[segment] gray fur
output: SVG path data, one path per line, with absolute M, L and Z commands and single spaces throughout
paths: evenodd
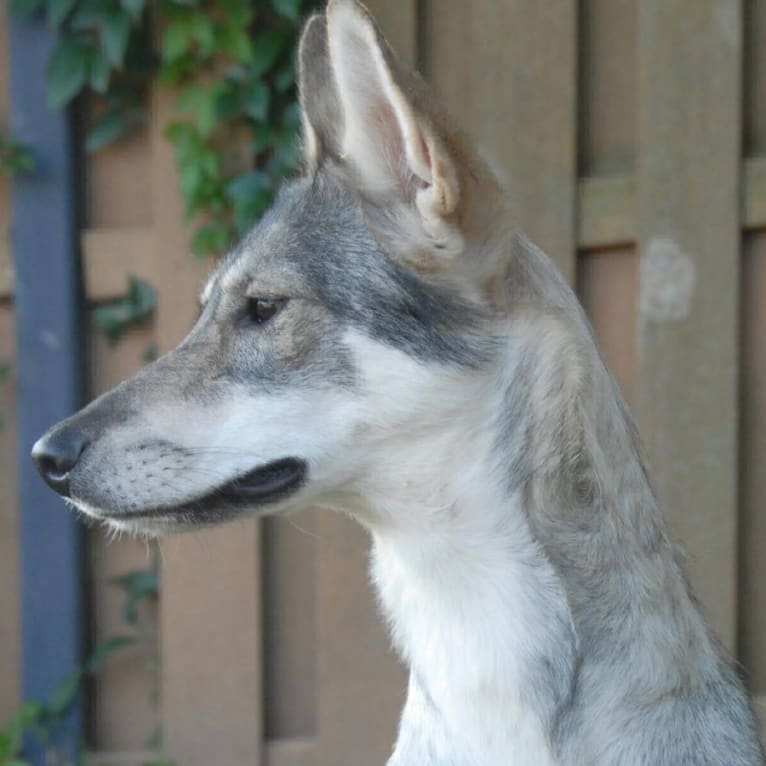
M 564 764 L 640 763 L 661 766 L 750 766 L 764 762 L 756 724 L 740 680 L 702 620 L 649 482 L 632 419 L 594 343 L 592 332 L 572 294 L 545 255 L 518 236 L 514 244 L 515 267 L 510 290 L 524 303 L 519 311 L 526 318 L 538 312 L 542 322 L 538 346 L 526 346 L 506 394 L 507 408 L 498 418 L 498 452 L 509 476 L 509 493 L 523 491 L 530 525 L 565 584 L 581 650 L 574 694 L 563 707 L 558 729 L 552 729 Z M 556 675 L 553 668 L 539 675 L 541 682 Z M 545 405 L 534 409 L 531 392 Z
M 429 282 L 388 256 L 374 239 L 364 219 L 364 204 L 333 173 L 321 170 L 311 178 L 294 181 L 284 187 L 270 212 L 233 254 L 249 278 L 257 279 L 259 269 L 275 270 L 267 251 L 277 255 L 280 269 L 292 272 L 288 282 L 298 284 L 330 312 L 337 325 L 351 325 L 384 342 L 424 360 L 472 366 L 488 359 L 496 344 L 478 331 L 488 316 L 486 308 L 459 296 L 449 283 Z

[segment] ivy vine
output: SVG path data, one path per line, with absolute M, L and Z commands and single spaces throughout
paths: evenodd
M 25 144 L 12 138 L 5 132 L 0 132 L 0 174 L 13 178 L 23 173 L 32 171 L 34 167 L 34 159 L 30 148 Z
M 96 646 L 82 665 L 56 686 L 48 698 L 41 701 L 27 701 L 8 719 L 0 725 L 0 766 L 32 766 L 23 754 L 25 735 L 31 735 L 44 744 L 50 741 L 77 698 L 87 680 L 93 678 L 112 656 L 126 649 L 149 640 L 147 626 L 143 624 L 138 610 L 142 604 L 156 602 L 159 592 L 159 567 L 156 555 L 150 569 L 129 572 L 110 581 L 123 592 L 122 619 L 126 629 L 124 633 L 107 638 Z M 141 766 L 171 766 L 170 761 L 161 754 Z
M 300 119 L 296 103 L 294 61 L 296 41 L 302 18 L 315 4 L 315 0 L 11 0 L 11 11 L 18 14 L 44 13 L 49 24 L 57 30 L 59 42 L 47 70 L 47 90 L 50 107 L 62 108 L 83 94 L 94 98 L 96 117 L 85 143 L 88 151 L 97 151 L 133 131 L 146 121 L 147 94 L 153 84 L 175 93 L 176 115 L 165 127 L 165 134 L 174 146 L 186 218 L 196 224 L 191 249 L 200 256 L 222 253 L 266 210 L 281 179 L 296 167 L 296 134 Z M 230 148 L 235 145 L 241 149 L 235 157 Z
M 281 179 L 295 169 L 299 114 L 296 102 L 294 60 L 301 18 L 316 5 L 316 0 L 10 0 L 11 14 L 44 14 L 47 24 L 57 32 L 58 43 L 47 68 L 47 100 L 52 109 L 61 109 L 86 96 L 92 103 L 95 117 L 84 143 L 88 152 L 96 152 L 146 125 L 150 87 L 166 88 L 175 97 L 175 114 L 163 130 L 174 147 L 186 219 L 196 225 L 191 247 L 198 257 L 223 253 L 267 208 Z M 21 753 L 24 732 L 35 732 L 45 739 L 66 713 L 84 682 L 114 653 L 140 639 L 136 607 L 142 600 L 155 598 L 159 585 L 157 569 L 132 572 L 114 583 L 125 591 L 124 621 L 134 632 L 111 638 L 96 648 L 87 661 L 44 702 L 27 702 L 0 729 L 0 766 L 28 766 Z M 147 318 L 156 300 L 150 286 L 132 279 L 126 298 L 95 310 L 94 320 L 115 342 L 128 325 Z M 0 174 L 11 177 L 34 169 L 32 149 L 0 130 Z M 9 375 L 10 365 L 1 363 L 0 382 Z M 150 766 L 167 766 L 167 759 L 161 758 Z

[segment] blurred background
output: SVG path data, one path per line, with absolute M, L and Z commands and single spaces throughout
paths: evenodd
M 390 653 L 365 575 L 366 536 L 347 520 L 320 513 L 227 527 L 152 544 L 107 538 L 100 529 L 86 529 L 38 479 L 26 455 L 45 428 L 177 343 L 196 316 L 196 293 L 218 254 L 264 210 L 281 178 L 295 167 L 294 44 L 311 0 L 11 0 L 0 9 L 0 765 L 63 766 L 83 761 L 91 766 L 352 766 L 386 762 L 404 695 L 405 673 Z M 736 655 L 761 713 L 766 712 L 766 441 L 766 0 L 369 0 L 383 30 L 403 58 L 420 68 L 511 189 L 519 223 L 557 262 L 579 293 L 642 432 L 655 483 L 676 537 L 686 546 L 691 581 L 723 643 Z

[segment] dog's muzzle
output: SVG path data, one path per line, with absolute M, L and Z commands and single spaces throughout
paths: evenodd
M 88 449 L 96 449 L 90 437 L 76 424 L 69 422 L 55 427 L 34 444 L 32 457 L 40 474 L 46 483 L 59 494 L 78 503 L 84 502 L 91 506 L 90 512 L 103 519 L 134 520 L 168 517 L 183 518 L 185 522 L 205 524 L 238 515 L 249 509 L 266 506 L 285 500 L 304 486 L 309 468 L 305 461 L 294 457 L 286 457 L 266 463 L 215 486 L 210 487 L 198 496 L 181 500 L 175 505 L 162 504 L 154 507 L 132 508 L 127 511 L 116 511 L 103 506 L 96 511 L 89 496 L 80 496 L 80 490 L 72 479 L 83 453 Z

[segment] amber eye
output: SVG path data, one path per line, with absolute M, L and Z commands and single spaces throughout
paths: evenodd
M 285 305 L 287 299 L 280 299 L 258 298 L 248 298 L 247 305 L 247 314 L 250 320 L 257 324 L 262 324 L 267 322 L 273 318 Z

